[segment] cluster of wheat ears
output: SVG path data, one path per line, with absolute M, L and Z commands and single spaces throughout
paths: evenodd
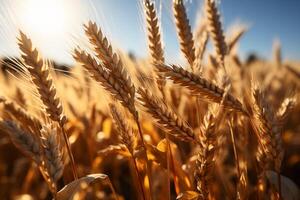
M 282 61 L 279 46 L 274 50 L 274 62 L 253 61 L 245 62 L 240 61 L 236 48 L 238 41 L 246 31 L 246 27 L 237 28 L 232 34 L 225 37 L 215 1 L 205 0 L 203 12 L 204 16 L 194 32 L 192 32 L 183 0 L 173 0 L 173 10 L 181 51 L 188 64 L 183 67 L 173 64 L 166 64 L 157 12 L 154 2 L 150 0 L 143 0 L 148 38 L 150 60 L 137 60 L 121 52 L 117 52 L 97 24 L 90 21 L 83 26 L 85 34 L 90 44 L 90 49 L 76 47 L 72 54 L 79 66 L 71 68 L 69 76 L 53 73 L 51 63 L 45 61 L 28 36 L 21 31 L 17 39 L 22 58 L 21 69 L 17 79 L 1 78 L 11 98 L 0 96 L 1 112 L 0 128 L 2 141 L 8 138 L 24 154 L 31 159 L 22 160 L 22 156 L 12 159 L 13 164 L 7 163 L 0 171 L 8 176 L 16 176 L 0 194 L 10 198 L 27 195 L 28 198 L 45 198 L 64 199 L 183 199 L 187 200 L 198 199 L 204 200 L 221 199 L 298 199 L 299 192 L 295 183 L 281 174 L 283 159 L 287 162 L 284 166 L 292 165 L 288 158 L 284 155 L 286 143 L 292 140 L 283 140 L 283 135 L 288 120 L 293 126 L 293 120 L 299 121 L 299 106 L 296 101 L 299 88 L 299 73 Z M 19 84 L 22 78 L 24 84 L 30 80 L 32 92 L 26 93 Z M 211 39 L 215 53 L 204 54 Z M 15 172 L 9 172 L 9 168 L 13 168 Z M 203 62 L 206 55 L 208 62 Z M 39 104 L 35 103 L 38 96 Z M 30 107 L 30 100 L 34 106 Z

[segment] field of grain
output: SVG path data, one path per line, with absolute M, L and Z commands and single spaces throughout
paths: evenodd
M 296 200 L 300 198 L 300 107 L 299 101 L 300 81 L 300 63 L 282 59 L 280 44 L 276 43 L 273 48 L 273 60 L 264 60 L 253 55 L 248 57 L 245 61 L 240 58 L 237 48 L 240 39 L 249 29 L 244 26 L 238 26 L 231 34 L 225 34 L 218 8 L 214 0 L 205 0 L 203 9 L 204 15 L 195 30 L 191 29 L 183 0 L 174 0 L 172 8 L 181 52 L 186 61 L 185 65 L 166 62 L 156 5 L 150 0 L 143 0 L 144 17 L 147 30 L 149 58 L 136 58 L 124 51 L 116 49 L 97 23 L 88 20 L 82 27 L 89 48 L 74 46 L 71 53 L 76 64 L 72 66 L 59 66 L 43 57 L 38 48 L 31 40 L 31 36 L 19 29 L 18 38 L 19 58 L 2 58 L 0 85 L 0 199 L 16 199 L 20 200 L 43 199 L 114 199 L 171 200 L 257 199 L 262 200 L 267 199 Z M 213 44 L 213 52 L 208 54 L 207 45 L 209 41 Z

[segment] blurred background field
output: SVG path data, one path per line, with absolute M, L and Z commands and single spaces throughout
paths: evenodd
M 109 103 L 118 104 L 100 84 L 90 78 L 82 66 L 74 60 L 74 48 L 79 47 L 90 53 L 94 53 L 85 35 L 83 25 L 90 20 L 95 21 L 106 36 L 128 72 L 135 86 L 149 89 L 186 122 L 196 134 L 201 135 L 202 125 L 210 104 L 201 100 L 199 109 L 197 99 L 192 98 L 188 90 L 168 80 L 165 88 L 167 96 L 162 96 L 157 88 L 155 71 L 148 48 L 147 31 L 143 0 L 0 0 L 0 54 L 1 58 L 0 87 L 0 118 L 18 122 L 18 117 L 7 111 L 7 103 L 11 101 L 46 124 L 50 119 L 42 108 L 42 103 L 22 60 L 18 45 L 19 29 L 23 31 L 31 38 L 34 45 L 49 64 L 51 74 L 67 120 L 65 125 L 76 163 L 79 177 L 97 173 L 107 174 L 119 199 L 139 199 L 137 181 L 128 151 L 120 143 L 119 136 L 120 132 L 111 116 Z M 299 1 L 260 0 L 246 1 L 223 0 L 217 2 L 225 35 L 225 39 L 228 45 L 240 30 L 245 31 L 225 58 L 226 72 L 231 84 L 230 91 L 244 104 L 246 94 L 251 93 L 251 83 L 255 81 L 266 94 L 265 98 L 275 111 L 287 97 L 295 97 L 297 102 L 289 114 L 282 128 L 281 138 L 283 143 L 284 155 L 280 173 L 288 180 L 284 180 L 283 192 L 286 199 L 298 198 L 300 182 L 300 106 L 299 102 L 300 76 L 300 50 Z M 241 156 L 239 165 L 245 167 L 245 180 L 243 197 L 239 197 L 241 179 L 235 165 L 235 158 L 230 135 L 230 128 L 224 118 L 219 131 L 222 136 L 216 163 L 217 169 L 212 172 L 214 179 L 210 187 L 211 195 L 209 199 L 235 199 L 279 199 L 273 193 L 276 188 L 271 174 L 266 184 L 260 188 L 256 154 L 258 143 L 250 124 L 243 116 L 237 115 L 241 118 L 236 120 L 235 129 L 237 148 Z M 166 156 L 165 132 L 147 112 L 137 100 L 137 109 L 140 113 L 141 126 L 147 146 L 147 154 L 151 159 L 153 199 L 166 199 L 165 194 L 169 193 L 169 199 L 175 199 L 186 191 L 197 191 L 197 181 L 193 174 L 197 167 L 196 159 L 200 148 L 193 143 L 180 141 L 170 133 L 170 147 L 175 161 L 171 166 L 175 169 L 167 169 Z M 37 165 L 17 148 L 5 132 L 0 130 L 0 199 L 51 199 L 51 193 Z M 155 2 L 166 64 L 176 64 L 189 70 L 189 63 L 181 52 L 171 0 L 156 0 Z M 205 21 L 204 0 L 188 0 L 184 3 L 189 19 L 196 49 L 203 44 L 197 34 Z M 210 37 L 201 64 L 202 72 L 194 72 L 219 86 L 219 66 L 216 60 L 215 48 Z M 98 199 L 115 199 L 110 185 L 100 180 L 93 188 L 84 189 L 75 198 Z M 64 172 L 58 184 L 58 189 L 73 180 L 70 162 L 66 157 Z M 136 131 L 137 127 L 128 111 L 124 111 L 126 122 Z M 141 159 L 140 145 L 136 145 L 136 160 Z M 182 197 L 182 199 L 196 199 L 194 192 L 190 197 Z M 143 182 L 145 189 L 149 188 L 146 177 Z M 139 169 L 145 175 L 142 163 Z M 137 136 L 135 142 L 140 144 Z

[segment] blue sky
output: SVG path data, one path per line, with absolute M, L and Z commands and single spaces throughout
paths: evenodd
M 75 26 L 68 26 L 66 32 L 72 36 L 72 40 L 62 38 L 58 38 L 59 34 L 55 35 L 57 42 L 49 42 L 52 36 L 40 36 L 46 44 L 48 38 L 48 44 L 44 45 L 44 54 L 50 58 L 55 58 L 61 62 L 72 62 L 70 52 L 74 45 L 74 41 L 79 38 L 82 30 L 81 24 L 89 19 L 95 20 L 101 26 L 112 42 L 114 46 L 124 50 L 133 52 L 140 57 L 145 57 L 147 54 L 147 42 L 141 0 L 38 0 L 41 1 L 70 1 L 65 5 L 64 9 L 68 9 L 69 19 L 77 19 L 68 23 Z M 298 0 L 291 0 L 287 1 L 281 0 L 218 0 L 219 9 L 221 13 L 225 30 L 236 21 L 250 25 L 250 29 L 241 40 L 240 49 L 241 56 L 244 57 L 249 53 L 254 52 L 265 58 L 270 58 L 272 53 L 272 44 L 275 38 L 280 39 L 282 45 L 283 57 L 286 59 L 300 60 L 300 1 Z M 156 0 L 156 5 L 161 15 L 163 38 L 167 61 L 172 62 L 177 62 L 180 56 L 178 43 L 171 5 L 171 0 Z M 186 0 L 186 6 L 190 20 L 190 24 L 194 27 L 196 23 L 197 12 L 201 6 L 203 0 Z M 1 30 L 0 39 L 0 53 L 8 54 L 11 52 L 15 52 L 8 42 L 15 42 L 6 39 L 10 36 L 5 31 Z M 4 22 L 0 20 L 0 29 L 6 29 L 6 24 L 10 25 L 10 20 L 20 13 L 16 11 L 10 13 L 10 17 L 6 19 L 4 11 L 0 15 L 4 16 Z M 0 0 L 0 11 L 8 4 L 9 0 Z M 12 0 L 18 3 L 25 0 Z M 72 7 L 77 4 L 77 9 Z M 53 13 L 55 16 L 55 9 Z

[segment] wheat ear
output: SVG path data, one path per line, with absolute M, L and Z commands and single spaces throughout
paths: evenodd
M 43 149 L 44 157 L 44 161 L 42 169 L 45 173 L 47 181 L 55 196 L 57 186 L 56 185 L 58 180 L 62 177 L 64 168 L 63 159 L 63 154 L 61 150 L 61 147 L 58 136 L 59 129 L 53 124 L 47 124 L 42 127 L 41 132 L 41 141 Z
M 140 88 L 138 91 L 139 95 L 140 93 L 139 99 L 150 114 L 157 120 L 158 124 L 162 125 L 167 131 L 169 134 L 173 135 L 177 138 L 184 141 L 195 141 L 195 135 L 192 129 L 183 121 L 169 108 L 162 102 L 160 101 L 151 94 L 148 90 Z
M 193 92 L 193 94 L 200 95 L 202 99 L 203 98 L 210 101 L 217 103 L 220 103 L 224 94 L 224 90 L 213 83 L 201 77 L 182 68 L 175 65 L 169 65 L 171 66 L 163 65 L 156 65 L 156 66 L 161 73 L 164 73 L 167 78 L 171 79 L 174 83 L 178 84 L 187 88 Z M 237 111 L 245 113 L 245 112 L 242 105 L 239 100 L 238 100 L 233 96 L 231 94 L 227 94 L 229 95 L 226 95 L 226 99 L 224 101 L 224 106 L 230 109 L 233 109 Z
M 281 126 L 277 122 L 276 116 L 267 103 L 264 97 L 262 92 L 255 85 L 252 89 L 252 102 L 253 100 L 252 109 L 252 114 L 250 120 L 257 136 L 258 136 L 259 143 L 258 152 L 257 152 L 259 164 L 265 169 L 269 165 L 274 162 L 274 168 L 277 173 L 278 177 L 279 199 L 282 199 L 280 169 L 284 154 L 281 136 Z
M 98 28 L 97 24 L 90 21 L 89 22 L 89 23 L 84 25 L 85 31 L 86 34 L 90 42 L 93 46 L 97 56 L 97 58 L 103 62 L 103 66 L 113 73 L 112 74 L 122 82 L 121 87 L 127 92 L 134 98 L 135 92 L 135 88 L 127 72 L 124 68 L 121 60 L 118 55 L 114 52 L 112 47 L 108 40 L 103 34 L 100 28 Z
M 7 134 L 8 134 L 14 145 L 31 158 L 38 164 L 40 164 L 42 160 L 41 155 L 40 141 L 33 135 L 29 133 L 24 131 L 17 125 L 14 122 L 10 121 L 2 121 L 4 120 L 0 121 L 0 130 L 1 130 Z
M 162 48 L 160 29 L 158 23 L 158 19 L 155 8 L 154 3 L 152 0 L 144 0 L 144 7 L 146 16 L 148 35 L 148 39 L 149 45 L 148 45 L 150 52 L 152 60 L 152 63 L 164 63 L 165 59 L 164 58 L 163 46 Z M 166 83 L 165 79 L 161 74 L 157 73 L 157 83 L 160 90 L 163 91 L 163 89 Z
M 63 116 L 62 107 L 60 101 L 58 97 L 56 97 L 56 90 L 53 84 L 47 64 L 44 64 L 42 59 L 39 55 L 38 49 L 33 48 L 31 40 L 22 32 L 20 30 L 19 44 L 18 42 L 19 47 L 22 52 L 22 57 L 27 69 L 31 76 L 32 80 L 36 87 L 40 95 L 42 101 L 50 118 L 54 121 L 56 121 L 62 124 L 66 121 L 64 114 Z
M 180 48 L 186 58 L 192 69 L 193 71 L 193 64 L 195 60 L 195 52 L 193 36 L 187 15 L 183 0 L 173 0 L 174 15 L 176 23 L 177 31 L 180 43 Z
M 15 99 L 16 101 L 21 107 L 26 108 L 27 104 L 24 94 L 20 88 L 17 88 L 15 94 Z
M 118 129 L 120 134 L 119 137 L 121 141 L 126 147 L 130 153 L 131 154 L 131 158 L 135 169 L 139 184 L 140 190 L 140 191 L 142 194 L 144 200 L 146 200 L 145 192 L 144 189 L 143 184 L 143 180 L 140 175 L 138 169 L 138 165 L 134 157 L 134 134 L 132 128 L 128 126 L 126 122 L 125 123 L 125 118 L 121 112 L 117 107 L 116 105 L 112 104 L 110 104 L 110 110 L 114 121 Z
M 194 175 L 197 182 L 197 188 L 201 195 L 203 200 L 207 200 L 209 195 L 208 196 L 209 192 L 208 187 L 210 184 L 212 177 L 213 172 L 213 168 L 215 161 L 215 153 L 217 149 L 217 134 L 218 136 L 216 129 L 217 129 L 216 122 L 217 122 L 215 116 L 210 113 L 208 113 L 205 117 L 204 122 L 201 128 L 201 132 L 203 133 L 203 138 L 202 136 L 201 141 L 203 146 L 197 156 L 196 165 L 196 170 Z
M 133 115 L 137 124 L 141 141 L 144 149 L 146 150 L 146 146 L 143 137 L 142 129 L 139 120 L 138 112 L 136 110 L 134 106 L 135 88 L 127 72 L 124 68 L 121 60 L 117 54 L 113 51 L 112 47 L 109 43 L 108 40 L 103 34 L 100 28 L 97 27 L 96 23 L 92 23 L 91 20 L 88 24 L 84 25 L 86 34 L 89 39 L 90 43 L 92 44 L 97 55 L 98 59 L 102 61 L 104 65 L 103 65 L 108 71 L 106 78 L 111 78 L 105 81 L 111 81 L 104 84 L 108 85 L 108 83 L 118 87 L 118 88 L 113 88 L 121 91 L 119 88 L 120 86 L 123 90 L 123 91 L 127 92 L 127 96 L 129 100 L 123 98 L 122 101 L 130 101 L 129 105 L 124 105 L 127 109 L 129 106 L 129 110 Z M 147 162 L 147 174 L 149 178 L 150 199 L 152 194 L 151 179 L 151 172 L 149 166 L 149 160 L 146 153 L 145 158 Z M 125 97 L 125 92 L 122 96 Z M 92 70 L 95 72 L 98 70 Z
M 125 108 L 126 107 L 132 113 L 135 118 L 137 118 L 137 112 L 134 103 L 134 96 L 132 96 L 123 89 L 123 81 L 114 76 L 114 74 L 106 70 L 102 64 L 98 63 L 96 59 L 94 58 L 89 54 L 84 51 L 79 49 L 75 49 L 74 52 L 73 56 L 75 60 L 81 64 L 90 74 L 96 81 L 102 84 L 102 86 L 108 90 L 112 96 L 119 100 Z
M 280 172 L 280 167 L 283 155 L 282 146 L 281 134 L 278 129 L 278 125 L 276 121 L 273 113 L 270 107 L 265 100 L 262 92 L 257 88 L 252 88 L 253 108 L 253 113 L 252 117 L 254 128 L 256 131 L 262 149 L 270 162 L 275 161 L 275 170 Z
M 273 57 L 274 63 L 277 67 L 281 67 L 282 65 L 282 60 L 281 45 L 279 40 L 275 40 L 273 44 Z
M 124 116 L 122 112 L 121 114 L 120 108 L 119 110 L 116 105 L 112 104 L 109 104 L 110 110 L 114 121 L 120 134 L 119 137 L 121 141 L 127 148 L 132 155 L 133 155 L 134 145 L 134 133 L 131 127 L 129 127 L 128 122 L 127 124 Z
M 35 117 L 29 113 L 21 107 L 15 103 L 4 98 L 5 97 L 0 97 L 0 102 L 3 104 L 4 108 L 8 113 L 8 114 L 12 116 L 16 119 L 22 124 L 22 127 L 27 129 L 27 131 L 36 133 L 38 135 L 41 128 L 41 122 Z
M 208 35 L 207 31 L 203 31 L 203 32 L 200 38 L 200 43 L 197 49 L 196 50 L 196 58 L 194 64 L 194 69 L 198 71 L 199 72 L 203 71 L 202 70 L 202 68 L 201 64 L 203 59 L 204 53 L 205 52 L 208 41 Z
M 59 123 L 61 127 L 67 148 L 71 163 L 74 177 L 74 179 L 77 179 L 77 173 L 75 163 L 69 142 L 68 137 L 64 130 L 64 125 L 66 121 L 66 117 L 63 113 L 63 109 L 60 100 L 56 95 L 56 90 L 53 83 L 48 66 L 43 63 L 43 59 L 41 58 L 37 49 L 33 47 L 31 40 L 22 32 L 20 30 L 20 35 L 18 39 L 19 41 L 18 45 L 22 53 L 22 58 L 25 64 L 27 69 L 31 76 L 32 81 L 35 85 L 38 91 L 40 97 L 46 109 L 47 114 L 48 114 L 50 119 Z
M 245 27 L 240 27 L 229 40 L 227 43 L 227 46 L 228 54 L 230 54 L 240 39 L 244 34 L 247 30 Z
M 285 98 L 283 102 L 281 104 L 279 108 L 276 113 L 277 123 L 279 123 L 282 127 L 286 121 L 289 114 L 290 114 L 296 103 L 296 98 L 294 97 L 288 97 L 290 98 Z
M 208 26 L 209 32 L 215 47 L 216 53 L 217 58 L 220 66 L 224 68 L 224 58 L 227 52 L 227 48 L 224 35 L 222 28 L 222 24 L 221 23 L 219 14 L 216 5 L 215 0 L 205 0 L 205 5 L 206 15 Z

